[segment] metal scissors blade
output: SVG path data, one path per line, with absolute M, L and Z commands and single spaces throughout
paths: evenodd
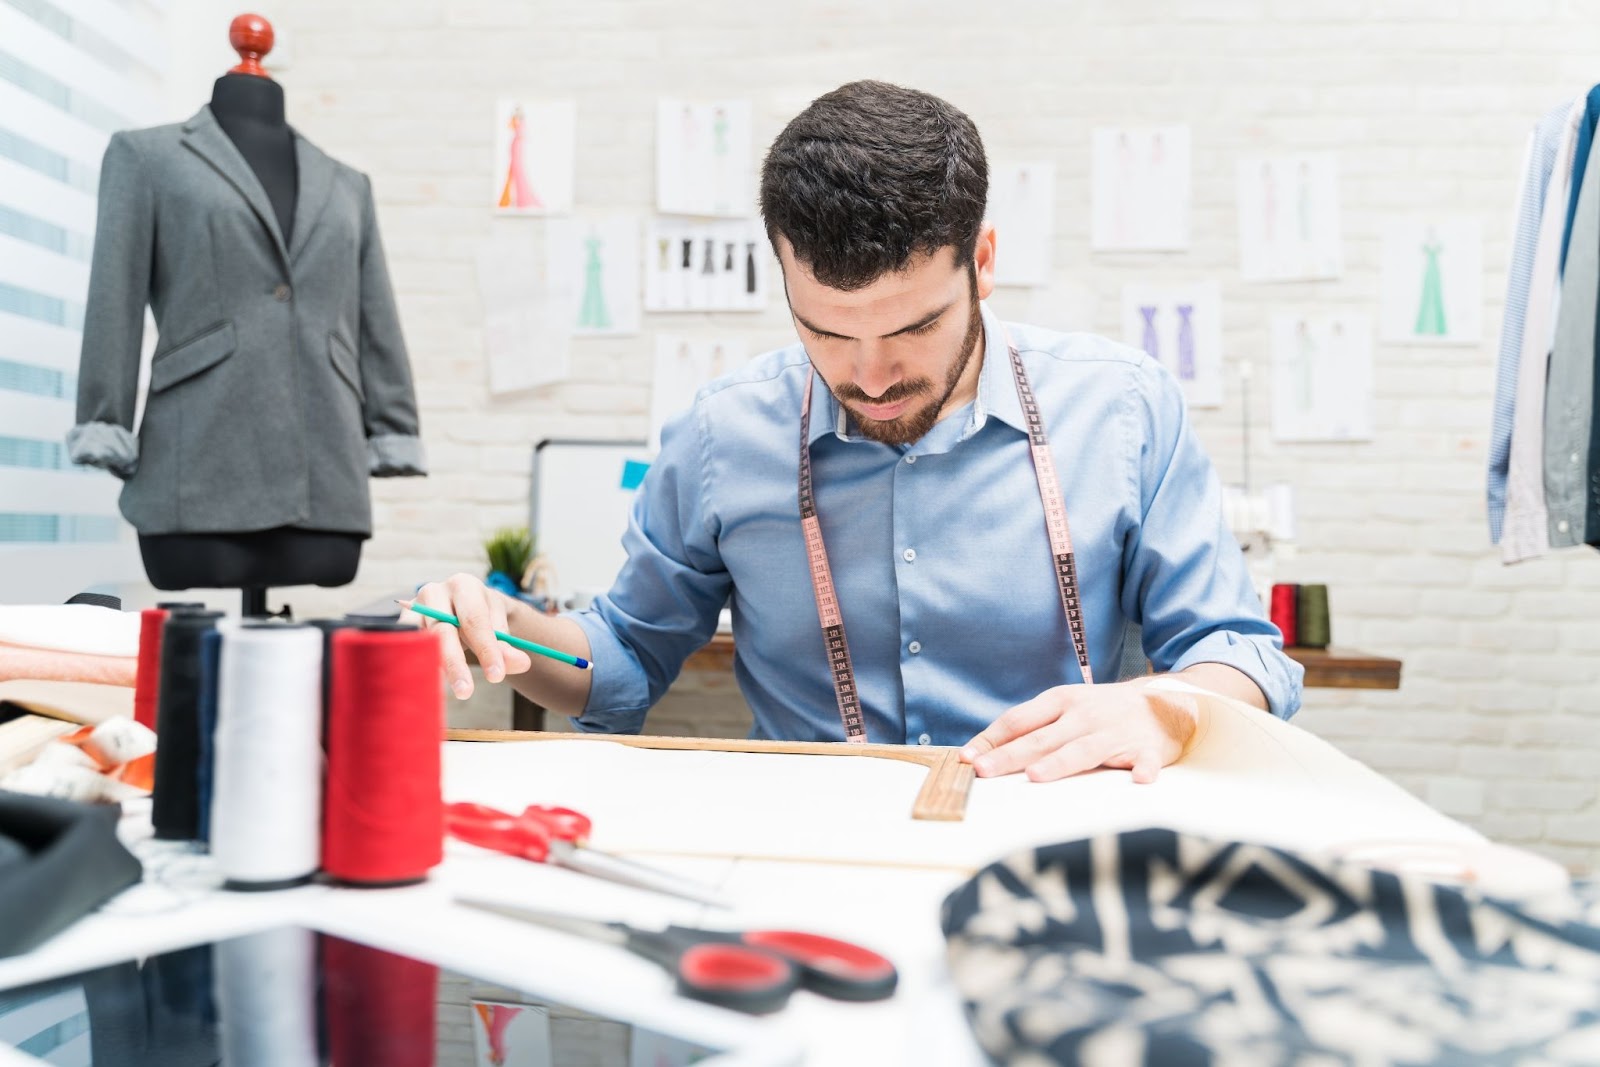
M 459 895 L 456 900 L 462 904 L 508 917 L 559 930 L 606 943 L 625 946 L 627 942 L 627 931 L 616 924 L 557 912 L 523 906 L 500 900 Z
M 580 847 L 566 841 L 551 841 L 550 861 L 583 873 L 725 909 L 732 906 L 723 896 L 710 887 L 663 870 L 585 847 Z

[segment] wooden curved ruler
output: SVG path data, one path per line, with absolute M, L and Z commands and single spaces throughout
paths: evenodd
M 648 749 L 833 756 L 851 756 L 890 759 L 927 766 L 928 773 L 912 805 L 912 819 L 939 821 L 961 821 L 965 817 L 967 802 L 975 775 L 971 765 L 960 761 L 958 749 L 943 747 L 852 744 L 841 742 L 801 742 L 637 735 L 593 734 L 543 731 L 453 730 L 446 731 L 447 740 L 500 742 L 563 741 L 580 740 L 615 743 Z

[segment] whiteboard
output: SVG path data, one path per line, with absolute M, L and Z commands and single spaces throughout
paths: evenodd
M 575 592 L 595 594 L 608 590 L 626 559 L 622 543 L 638 484 L 653 457 L 643 440 L 544 439 L 534 447 L 530 497 L 530 531 L 534 536 L 536 554 L 544 556 L 555 568 L 555 590 L 559 596 Z

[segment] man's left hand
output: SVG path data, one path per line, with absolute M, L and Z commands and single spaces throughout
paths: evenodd
M 1197 698 L 1187 693 L 1147 689 L 1146 678 L 1124 683 L 1058 686 L 1005 712 L 961 749 L 961 759 L 972 764 L 979 777 L 995 777 L 1023 770 L 1032 781 L 1051 781 L 1100 767 L 1131 769 L 1134 782 L 1153 783 L 1160 769 L 1182 757 L 1199 725 Z

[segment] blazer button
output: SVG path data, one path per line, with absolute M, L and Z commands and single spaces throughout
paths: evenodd
M 274 289 L 273 294 L 276 300 L 280 302 L 286 302 L 290 299 L 292 291 L 290 287 L 286 284 L 280 284 Z

